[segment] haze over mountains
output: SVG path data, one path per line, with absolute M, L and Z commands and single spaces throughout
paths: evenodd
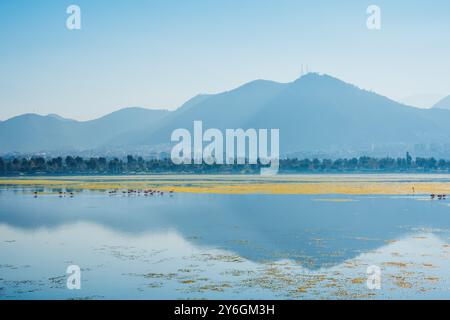
M 63 118 L 56 115 L 52 115 L 42 116 L 34 114 L 26 114 L 12 118 L 6 121 L 0 122 L 0 153 L 17 152 L 25 153 L 46 152 L 72 152 L 100 148 L 107 144 L 114 137 L 122 133 L 154 125 L 158 121 L 169 112 L 165 110 L 151 110 L 140 108 L 126 108 L 94 120 L 82 122 Z
M 439 105 L 431 109 L 421 109 L 404 105 L 372 92 L 360 89 L 330 76 L 311 73 L 289 83 L 280 83 L 263 80 L 252 81 L 233 90 L 217 94 L 195 96 L 175 111 L 151 110 L 139 108 L 127 108 L 95 120 L 83 122 L 60 118 L 54 115 L 44 116 L 29 114 L 16 117 L 0 123 L 0 154 L 15 152 L 27 153 L 42 152 L 80 152 L 88 150 L 100 152 L 107 150 L 119 150 L 126 152 L 153 150 L 169 151 L 171 146 L 170 137 L 173 130 L 179 128 L 193 129 L 193 120 L 203 120 L 203 128 L 234 129 L 280 128 L 280 149 L 282 155 L 310 155 L 337 156 L 369 154 L 384 156 L 402 155 L 408 150 L 418 155 L 439 156 L 450 155 L 450 110 L 442 109 Z

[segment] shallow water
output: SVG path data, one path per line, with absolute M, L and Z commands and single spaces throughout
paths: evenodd
M 450 298 L 450 200 L 432 200 L 419 196 L 256 195 L 180 194 L 145 197 L 90 191 L 76 192 L 73 197 L 61 197 L 51 190 L 44 190 L 35 198 L 31 189 L 0 189 L 0 299 L 82 298 L 193 299 L 211 298 L 238 299 L 286 299 L 445 298 Z M 68 290 L 66 268 L 73 264 L 81 266 L 81 290 Z M 367 267 L 373 265 L 381 268 L 381 290 L 367 288 Z

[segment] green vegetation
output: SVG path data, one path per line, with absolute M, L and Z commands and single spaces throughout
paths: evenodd
M 248 164 L 242 165 L 193 165 L 174 165 L 170 159 L 153 159 L 147 160 L 142 158 L 129 155 L 126 159 L 98 157 L 85 158 L 68 156 L 64 158 L 25 157 L 21 158 L 14 157 L 0 158 L 0 176 L 31 175 L 73 175 L 85 174 L 89 175 L 152 174 L 170 173 L 179 174 L 185 173 L 190 174 L 198 173 L 213 174 L 259 174 L 261 165 L 252 165 Z M 364 156 L 358 158 L 344 159 L 289 159 L 280 159 L 280 173 L 287 173 L 373 172 L 448 172 L 450 168 L 450 160 L 430 158 L 412 158 L 408 152 L 404 158 L 375 158 Z

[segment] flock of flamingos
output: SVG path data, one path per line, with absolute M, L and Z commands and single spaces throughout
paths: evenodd
M 131 196 L 132 195 L 154 196 L 154 195 L 158 196 L 162 196 L 166 193 L 163 191 L 155 189 L 146 189 L 142 190 L 140 189 L 136 189 L 118 190 L 114 189 L 114 190 L 107 191 L 109 195 L 115 195 L 119 194 Z M 430 197 L 433 201 L 435 199 L 442 200 L 446 200 L 447 194 L 431 194 Z M 58 191 L 59 197 L 64 197 L 68 196 L 70 197 L 74 197 L 74 192 L 64 191 Z M 169 196 L 173 196 L 174 191 L 171 190 L 167 192 Z M 38 191 L 33 192 L 35 199 L 38 195 Z
M 131 196 L 131 195 L 156 196 L 164 196 L 165 192 L 160 190 L 154 189 L 146 189 L 142 190 L 138 189 L 129 189 L 125 190 L 115 190 L 107 191 L 109 195 L 114 195 L 119 194 Z M 64 191 L 59 191 L 58 193 L 59 197 L 74 197 L 75 193 L 74 192 Z M 174 191 L 172 190 L 171 190 L 165 193 L 169 195 L 169 196 L 173 196 Z M 37 192 L 39 191 L 34 191 L 33 194 L 35 198 L 37 198 L 39 193 Z

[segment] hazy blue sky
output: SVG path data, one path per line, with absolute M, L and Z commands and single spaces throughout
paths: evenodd
M 411 96 L 418 101 L 418 97 L 450 95 L 450 1 L 344 1 L 344 5 L 337 1 L 229 0 L 148 0 L 100 0 L 44 1 L 2 0 L 0 4 L 0 120 L 22 113 L 33 112 L 43 114 L 54 113 L 78 119 L 89 119 L 128 106 L 141 106 L 149 108 L 175 108 L 194 95 L 224 91 L 258 78 L 287 82 L 294 80 L 299 76 L 301 64 L 309 64 L 312 70 L 332 75 L 362 87 L 399 100 Z M 74 3 L 81 7 L 82 30 L 69 31 L 66 27 L 66 7 Z M 372 3 L 381 7 L 382 29 L 378 31 L 368 30 L 366 9 Z

